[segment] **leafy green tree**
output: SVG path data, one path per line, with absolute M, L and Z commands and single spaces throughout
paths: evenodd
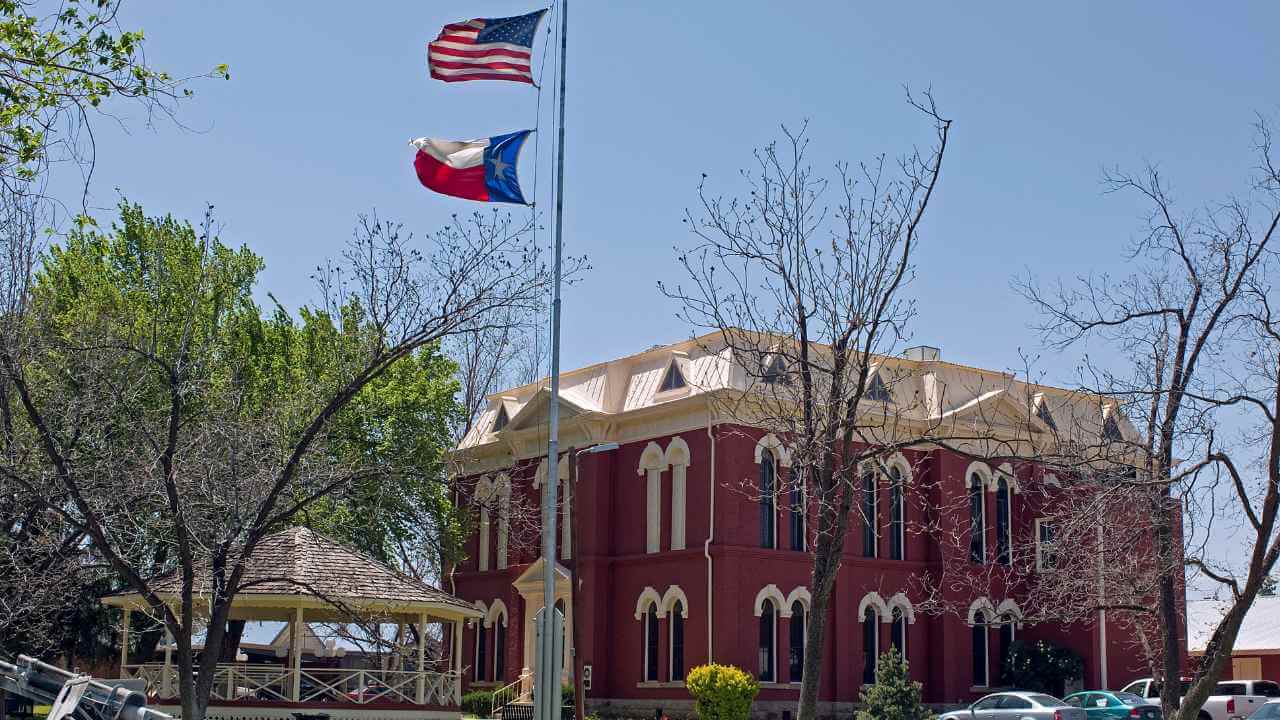
M 117 18 L 123 0 L 66 0 L 57 3 L 38 0 L 0 0 L 0 135 L 0 182 L 11 187 L 38 176 L 52 159 L 86 157 L 81 141 L 92 143 L 92 134 L 78 132 L 105 101 L 115 98 L 139 102 L 150 115 L 173 113 L 177 100 L 189 94 L 186 81 L 149 66 L 143 54 L 143 31 L 121 29 Z M 221 65 L 209 73 L 229 77 L 226 66 Z
M 1041 640 L 1032 642 L 1016 641 L 1011 645 L 1003 663 L 1002 676 L 1004 682 L 1015 687 L 1061 696 L 1069 683 L 1081 678 L 1083 674 L 1083 659 L 1071 650 Z
M 123 204 L 120 221 L 107 232 L 81 228 L 45 255 L 29 289 L 20 276 L 0 293 L 8 311 L 0 314 L 0 370 L 7 385 L 5 438 L 11 451 L 0 457 L 0 498 L 18 494 L 79 539 L 74 549 L 87 553 L 122 586 L 140 595 L 174 638 L 183 718 L 203 720 L 219 653 L 193 653 L 192 636 L 207 624 L 207 646 L 223 646 L 232 604 L 244 578 L 245 560 L 267 533 L 309 517 L 329 523 L 381 554 L 400 540 L 408 520 L 371 519 L 348 505 L 377 501 L 374 514 L 395 514 L 377 483 L 411 483 L 416 498 L 446 504 L 440 455 L 451 418 L 452 366 L 436 350 L 443 340 L 506 308 L 537 304 L 547 281 L 538 249 L 508 217 L 479 216 L 440 230 L 430 243 L 417 243 L 396 225 L 364 219 L 342 260 L 318 272 L 322 302 L 293 316 L 279 307 L 263 313 L 252 294 L 262 263 L 250 250 L 224 245 L 211 231 L 211 217 L 198 229 L 169 217 L 147 217 L 140 207 Z M 181 589 L 173 602 L 157 595 L 151 581 L 158 567 L 179 578 Z
M 921 683 L 911 680 L 908 662 L 892 647 L 879 657 L 876 667 L 875 683 L 862 689 L 860 695 L 861 709 L 856 713 L 857 720 L 932 720 L 934 713 L 922 702 Z

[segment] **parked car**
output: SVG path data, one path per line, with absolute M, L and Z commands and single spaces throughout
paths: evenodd
M 1259 706 L 1248 718 L 1248 720 L 1280 720 L 1280 700 L 1273 699 Z
M 1231 680 L 1217 682 L 1217 693 L 1227 695 L 1244 695 L 1265 697 L 1270 700 L 1280 698 L 1280 683 L 1268 680 Z
M 995 693 L 985 696 L 966 708 L 943 713 L 938 720 L 1087 720 L 1087 715 L 1083 709 L 1065 704 L 1061 699 L 1041 693 L 1017 691 Z
M 1261 695 L 1227 694 L 1223 691 L 1250 690 L 1254 689 L 1253 683 L 1258 683 L 1266 681 L 1223 681 L 1218 684 L 1214 694 L 1206 700 L 1198 716 L 1198 720 L 1242 720 L 1250 715 L 1270 698 Z M 1161 684 L 1153 679 L 1147 678 L 1130 683 L 1123 690 L 1146 698 L 1149 703 L 1156 705 L 1160 703 Z M 1180 697 L 1185 694 L 1190 685 L 1190 680 L 1185 678 L 1180 680 L 1181 688 Z
M 1129 718 L 1133 720 L 1161 720 L 1162 712 L 1158 706 L 1148 703 L 1146 699 L 1136 694 L 1120 691 L 1083 691 L 1069 695 L 1063 700 L 1066 704 L 1083 708 L 1088 716 L 1089 720 L 1101 720 L 1115 718 Z
M 381 699 L 386 700 L 393 700 L 394 698 L 387 686 L 377 681 L 371 681 L 363 687 L 347 692 L 345 697 L 354 702 L 363 703 Z

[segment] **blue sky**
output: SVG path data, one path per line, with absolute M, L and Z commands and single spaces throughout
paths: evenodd
M 679 278 L 672 247 L 691 242 L 680 219 L 705 171 L 714 187 L 733 190 L 736 170 L 749 164 L 751 149 L 777 137 L 779 123 L 811 122 L 815 168 L 929 142 L 929 128 L 904 104 L 902 86 L 930 87 L 955 126 L 938 199 L 927 221 L 912 292 L 921 304 L 913 341 L 941 346 L 945 359 L 1002 369 L 1018 366 L 1018 349 L 1036 350 L 1030 312 L 1008 288 L 1008 278 L 1028 268 L 1047 278 L 1124 268 L 1123 245 L 1140 226 L 1145 208 L 1135 197 L 1102 193 L 1102 168 L 1158 162 L 1186 202 L 1208 201 L 1245 188 L 1253 113 L 1276 115 L 1280 50 L 1266 34 L 1280 23 L 1280 5 L 1259 2 L 1224 5 L 1080 3 L 812 3 L 746 2 L 722 3 L 578 2 L 571 4 L 566 231 L 569 250 L 589 253 L 595 269 L 565 296 L 565 366 L 604 360 L 688 335 L 655 283 Z M 129 130 L 98 123 L 98 161 L 90 201 L 106 218 L 120 191 L 149 209 L 197 219 L 206 202 L 216 205 L 224 240 L 248 245 L 267 259 L 264 287 L 291 306 L 314 298 L 308 270 L 342 250 L 357 213 L 375 210 L 425 236 L 451 215 L 477 205 L 432 194 L 416 183 L 407 139 L 420 135 L 464 139 L 533 126 L 537 94 L 515 83 L 440 84 L 426 77 L 425 44 L 448 21 L 525 12 L 535 6 L 510 0 L 350 3 L 170 3 L 135 0 L 126 4 L 125 25 L 146 30 L 148 60 L 175 73 L 195 73 L 226 61 L 233 79 L 200 81 L 179 115 L 187 130 L 162 121 L 152 130 L 126 112 Z M 1074 357 L 1046 359 L 1050 378 L 1067 383 Z M 543 133 L 541 194 L 549 185 L 550 133 Z M 527 188 L 532 182 L 533 155 L 527 150 L 520 172 Z

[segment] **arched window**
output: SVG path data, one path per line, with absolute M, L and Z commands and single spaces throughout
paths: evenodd
M 890 467 L 890 558 L 896 560 L 905 560 L 905 496 L 903 475 L 900 467 L 896 465 Z
M 487 640 L 487 634 L 485 625 L 483 620 L 476 620 L 476 645 L 474 671 L 474 681 L 484 681 L 485 679 Z
M 505 680 L 505 661 L 506 639 L 506 621 L 505 616 L 495 621 L 494 640 L 494 680 L 501 681 Z
M 772 549 L 776 547 L 776 466 L 773 452 L 766 449 L 761 452 L 759 476 L 760 508 L 760 539 L 762 548 Z
M 805 501 L 806 491 L 805 475 L 797 468 L 793 467 L 790 494 L 790 549 L 794 551 L 804 551 L 806 547 L 806 505 Z
M 651 602 L 646 611 L 643 624 L 643 640 L 644 656 L 643 660 L 644 674 L 644 681 L 658 681 L 658 652 L 659 628 L 657 608 L 657 604 Z
M 789 681 L 793 683 L 801 682 L 803 669 L 805 645 L 806 621 L 805 608 L 802 602 L 797 600 L 792 603 L 789 633 L 790 637 L 789 658 Z
M 1009 566 L 1011 558 L 1011 498 L 1010 487 L 1007 479 L 1002 476 L 997 479 L 996 494 L 996 563 Z
M 984 498 L 984 484 L 982 476 L 976 472 L 970 474 L 968 486 L 970 521 L 970 561 L 981 565 L 985 562 L 986 550 L 986 524 Z
M 972 670 L 973 686 L 978 687 L 985 687 L 989 686 L 988 637 L 987 617 L 985 613 L 979 609 L 974 615 L 972 626 Z
M 901 608 L 895 605 L 891 610 L 891 641 L 894 648 L 896 648 L 900 656 L 904 659 L 907 657 L 907 620 Z
M 684 610 L 683 603 L 677 599 L 668 611 L 670 630 L 670 680 L 674 682 L 684 680 Z
M 868 685 L 875 683 L 876 667 L 879 650 L 879 642 L 878 617 L 874 608 L 869 607 L 864 611 L 863 622 L 863 658 L 864 664 L 862 682 Z
M 777 609 L 772 600 L 766 598 L 763 602 L 759 622 L 759 666 L 758 679 L 762 682 L 776 682 L 775 670 L 776 664 L 776 637 Z
M 1015 639 L 1015 618 L 1009 614 L 1005 614 L 999 618 L 999 657 L 1001 672 L 1002 677 L 1008 654 Z
M 875 558 L 878 554 L 878 484 L 876 478 L 876 472 L 872 469 L 867 469 L 863 475 L 863 496 L 862 501 L 863 521 L 863 557 Z

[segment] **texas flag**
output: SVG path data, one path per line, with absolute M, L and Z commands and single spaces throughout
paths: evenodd
M 520 150 L 531 130 L 525 130 L 480 140 L 454 141 L 418 137 L 409 143 L 417 149 L 414 165 L 419 179 L 424 186 L 442 194 L 478 201 L 527 204 L 520 190 L 517 169 Z

